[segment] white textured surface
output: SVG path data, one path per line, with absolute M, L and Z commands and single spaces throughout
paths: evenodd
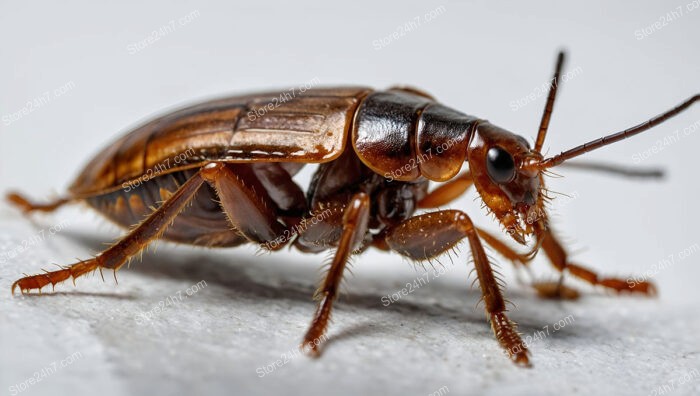
M 346 293 L 337 305 L 324 356 L 317 361 L 298 356 L 261 378 L 256 370 L 294 352 L 315 308 L 310 299 L 323 257 L 286 252 L 256 257 L 252 248 L 212 251 L 161 244 L 119 275 L 118 287 L 107 272 L 104 284 L 97 275 L 58 287 L 54 295 L 11 298 L 8 287 L 17 276 L 89 256 L 119 234 L 76 206 L 29 221 L 0 204 L 0 252 L 6 254 L 45 229 L 45 240 L 15 257 L 0 260 L 0 393 L 8 392 L 41 370 L 74 355 L 76 360 L 20 393 L 28 395 L 111 394 L 428 394 L 446 386 L 451 394 L 612 394 L 653 395 L 660 388 L 674 395 L 700 394 L 700 320 L 698 316 L 700 251 L 680 261 L 679 252 L 700 242 L 696 151 L 700 137 L 696 131 L 648 158 L 639 166 L 663 165 L 670 177 L 659 183 L 636 183 L 608 177 L 561 171 L 568 177 L 550 181 L 551 189 L 578 197 L 558 206 L 554 224 L 566 237 L 575 237 L 575 260 L 608 275 L 641 274 L 671 254 L 677 262 L 653 276 L 661 294 L 657 299 L 607 296 L 578 282 L 585 296 L 578 302 L 541 301 L 515 279 L 509 264 L 499 258 L 514 306 L 511 316 L 529 336 L 549 325 L 550 335 L 532 344 L 533 369 L 519 369 L 504 359 L 479 306 L 477 289 L 469 289 L 466 247 L 446 273 L 386 308 L 381 299 L 421 275 L 396 255 L 371 252 L 356 260 Z M 318 77 L 322 85 L 349 83 L 384 87 L 397 83 L 411 83 L 436 95 L 442 102 L 532 138 L 544 100 L 542 96 L 514 112 L 511 104 L 545 82 L 551 72 L 555 48 L 565 45 L 570 51 L 568 70 L 583 70 L 562 87 L 546 145 L 554 152 L 642 121 L 698 91 L 698 41 L 700 9 L 687 13 L 640 41 L 634 33 L 686 2 L 637 2 L 628 5 L 589 2 L 565 6 L 558 2 L 512 5 L 472 2 L 419 2 L 397 5 L 375 2 L 307 7 L 302 1 L 237 5 L 164 3 L 99 6 L 87 1 L 70 8 L 58 3 L 1 2 L 0 7 L 0 87 L 0 116 L 16 113 L 31 99 L 73 81 L 69 91 L 9 125 L 0 122 L 0 189 L 18 188 L 40 198 L 65 187 L 91 154 L 138 119 L 183 102 L 225 93 L 298 85 Z M 650 149 L 659 140 L 698 121 L 698 106 L 650 134 L 589 155 L 635 167 L 635 155 Z M 398 26 L 443 4 L 447 11 L 378 51 L 371 43 L 393 33 Z M 196 10 L 198 17 L 134 55 L 126 47 L 147 37 L 151 31 Z M 190 297 L 139 325 L 135 317 L 202 280 L 208 285 Z M 490 226 L 471 194 L 453 205 L 473 215 L 478 225 Z M 540 276 L 553 277 L 553 270 L 539 257 L 534 266 Z M 554 333 L 554 323 L 571 315 L 575 320 Z M 61 223 L 64 230 L 49 238 L 49 230 Z M 690 372 L 694 378 L 681 385 L 677 379 Z
M 73 255 L 84 257 L 101 245 L 90 224 L 77 225 L 0 268 L 2 337 L 2 391 L 52 364 L 80 352 L 78 360 L 28 389 L 24 394 L 83 394 L 97 387 L 102 395 L 143 394 L 205 394 L 321 394 L 331 388 L 334 394 L 428 394 L 446 385 L 453 394 L 532 394 L 533 388 L 542 394 L 649 394 L 653 389 L 698 367 L 698 341 L 697 290 L 688 284 L 683 292 L 691 301 L 664 297 L 652 300 L 587 295 L 579 302 L 542 301 L 513 281 L 507 293 L 516 305 L 511 315 L 531 337 L 548 325 L 550 336 L 532 343 L 534 369 L 526 370 L 515 367 L 502 356 L 480 309 L 474 309 L 479 293 L 466 287 L 466 268 L 462 263 L 446 264 L 446 273 L 386 308 L 380 297 L 397 290 L 418 275 L 400 260 L 377 254 L 356 261 L 348 292 L 338 305 L 323 358 L 315 361 L 300 355 L 261 377 L 261 368 L 273 363 L 284 354 L 293 355 L 315 308 L 310 301 L 319 257 L 283 253 L 279 256 L 254 257 L 248 248 L 219 254 L 185 248 L 159 247 L 157 252 L 146 254 L 142 262 L 120 273 L 118 287 L 108 273 L 104 284 L 97 275 L 78 281 L 78 289 L 69 284 L 59 286 L 55 295 L 9 298 L 8 288 L 19 272 L 31 272 L 51 261 L 68 262 Z M 207 286 L 147 321 L 139 315 L 203 280 Z M 30 236 L 35 231 L 24 221 L 3 211 L 3 235 Z M 666 275 L 660 286 L 663 292 L 698 273 L 697 267 L 683 266 Z M 676 394 L 697 394 L 700 384 L 696 379 L 676 389 Z M 574 319 L 557 332 L 554 323 L 571 315 Z M 74 212 L 66 210 L 59 214 L 71 218 Z

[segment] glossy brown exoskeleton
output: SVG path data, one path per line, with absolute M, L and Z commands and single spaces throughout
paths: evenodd
M 524 139 L 486 121 L 446 107 L 421 91 L 404 87 L 380 91 L 359 87 L 315 89 L 293 94 L 266 93 L 210 101 L 169 113 L 143 124 L 100 152 L 71 185 L 67 196 L 48 204 L 36 204 L 13 192 L 7 198 L 25 211 L 51 211 L 65 203 L 83 201 L 129 231 L 121 240 L 93 258 L 66 267 L 17 280 L 11 287 L 26 292 L 102 269 L 117 270 L 155 238 L 209 247 L 230 247 L 252 242 L 273 251 L 289 244 L 307 253 L 337 249 L 330 268 L 315 295 L 320 303 L 302 345 L 313 355 L 318 352 L 349 256 L 368 247 L 391 250 L 417 261 L 438 257 L 466 238 L 471 250 L 488 320 L 500 344 L 515 363 L 529 365 L 528 351 L 506 313 L 504 298 L 481 242 L 485 242 L 509 259 L 524 266 L 541 247 L 557 270 L 612 290 L 653 294 L 653 286 L 646 282 L 629 284 L 620 279 L 599 277 L 592 271 L 568 261 L 567 254 L 549 228 L 545 208 L 544 171 L 578 155 L 647 130 L 686 109 L 700 98 L 697 94 L 676 107 L 636 127 L 590 142 L 545 160 L 541 154 L 563 62 L 561 53 L 534 148 Z M 515 241 L 526 245 L 529 236 L 535 237 L 530 254 L 519 254 L 493 236 L 475 227 L 467 214 L 459 210 L 440 210 L 416 214 L 417 209 L 443 206 L 465 192 L 473 183 L 487 208 Z M 561 282 L 533 284 L 545 296 L 574 297 L 577 292 L 564 286 Z M 320 163 L 306 192 L 292 178 L 305 164 Z M 429 192 L 429 181 L 446 183 Z M 467 161 L 469 171 L 459 172 Z

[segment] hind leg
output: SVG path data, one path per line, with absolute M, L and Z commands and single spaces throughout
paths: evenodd
M 43 287 L 49 284 L 53 286 L 72 277 L 74 282 L 76 278 L 96 270 L 109 269 L 116 271 L 129 259 L 139 252 L 151 241 L 158 238 L 192 199 L 204 182 L 201 170 L 189 179 L 156 210 L 152 213 L 142 222 L 115 244 L 92 259 L 82 261 L 55 271 L 46 271 L 42 274 L 23 277 L 12 284 L 12 293 L 18 287 L 22 293 L 33 290 L 41 291 Z
M 52 212 L 72 200 L 71 198 L 60 198 L 44 204 L 38 204 L 31 201 L 22 194 L 15 192 L 7 193 L 6 200 L 26 213 L 35 211 L 48 212 Z

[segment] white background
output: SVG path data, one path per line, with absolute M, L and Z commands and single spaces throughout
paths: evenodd
M 554 225 L 570 244 L 575 260 L 608 275 L 642 274 L 672 254 L 676 263 L 652 276 L 661 293 L 657 299 L 612 296 L 572 280 L 585 294 L 578 302 L 542 301 L 514 277 L 510 264 L 498 256 L 514 306 L 510 314 L 527 336 L 549 325 L 550 335 L 531 345 L 533 369 L 519 369 L 503 357 L 477 304 L 478 289 L 469 289 L 466 245 L 447 273 L 386 308 L 380 299 L 424 274 L 396 255 L 370 252 L 357 259 L 332 323 L 325 355 L 319 361 L 300 356 L 260 378 L 256 370 L 295 350 L 314 311 L 311 295 L 324 257 L 287 252 L 256 257 L 254 248 L 213 251 L 161 244 L 120 274 L 118 287 L 107 273 L 104 284 L 97 275 L 58 286 L 54 297 L 10 297 L 9 286 L 18 276 L 90 256 L 119 232 L 79 206 L 27 220 L 3 203 L 0 207 L 0 248 L 6 253 L 45 230 L 46 239 L 22 254 L 0 262 L 0 392 L 8 392 L 56 361 L 58 370 L 20 393 L 53 395 L 97 391 L 103 395 L 135 393 L 289 394 L 428 394 L 446 386 L 450 394 L 655 394 L 664 385 L 678 395 L 700 392 L 698 286 L 700 252 L 679 261 L 680 252 L 699 243 L 697 202 L 700 105 L 651 132 L 586 156 L 636 167 L 663 167 L 666 180 L 642 182 L 569 170 L 558 171 L 566 178 L 549 180 L 550 189 L 578 198 L 555 202 Z M 62 193 L 89 157 L 143 118 L 179 105 L 218 95 L 301 85 L 316 78 L 321 85 L 358 84 L 380 88 L 405 83 L 427 90 L 445 104 L 533 139 L 544 103 L 543 95 L 515 111 L 511 103 L 532 93 L 550 77 L 557 48 L 569 50 L 567 70 L 580 70 L 561 87 L 546 146 L 553 153 L 641 122 L 700 91 L 699 63 L 700 11 L 691 1 L 492 2 L 488 1 L 354 2 L 176 2 L 26 2 L 3 0 L 0 4 L 0 116 L 9 117 L 48 91 L 51 101 L 12 122 L 0 122 L 0 190 L 19 189 L 39 198 Z M 133 317 L 203 279 L 208 286 L 140 326 Z M 472 193 L 452 205 L 470 213 L 478 224 L 497 231 Z M 637 165 L 633 158 L 678 130 L 682 138 Z M 129 48 L 173 20 L 177 28 L 134 54 Z M 422 23 L 385 46 L 376 43 L 418 17 Z M 540 277 L 554 279 L 554 272 L 542 256 L 533 265 Z M 641 31 L 663 18 L 671 22 L 640 40 Z M 576 321 L 553 333 L 553 324 L 570 314 Z M 61 369 L 59 362 L 76 353 L 81 357 Z M 62 231 L 49 237 L 49 230 L 61 223 Z M 440 9 L 429 22 L 424 15 Z M 695 133 L 682 134 L 695 123 Z M 682 16 L 670 16 L 681 6 Z M 71 87 L 59 96 L 55 89 Z

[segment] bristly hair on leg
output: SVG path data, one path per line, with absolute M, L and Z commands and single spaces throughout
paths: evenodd
M 347 281 L 348 281 L 348 276 L 343 276 L 340 283 L 338 296 L 335 299 L 339 299 L 341 295 L 349 296 Z M 345 269 L 351 277 L 355 277 L 355 276 L 352 270 L 352 266 L 354 265 L 356 258 L 354 255 L 350 255 L 347 260 L 345 265 Z

